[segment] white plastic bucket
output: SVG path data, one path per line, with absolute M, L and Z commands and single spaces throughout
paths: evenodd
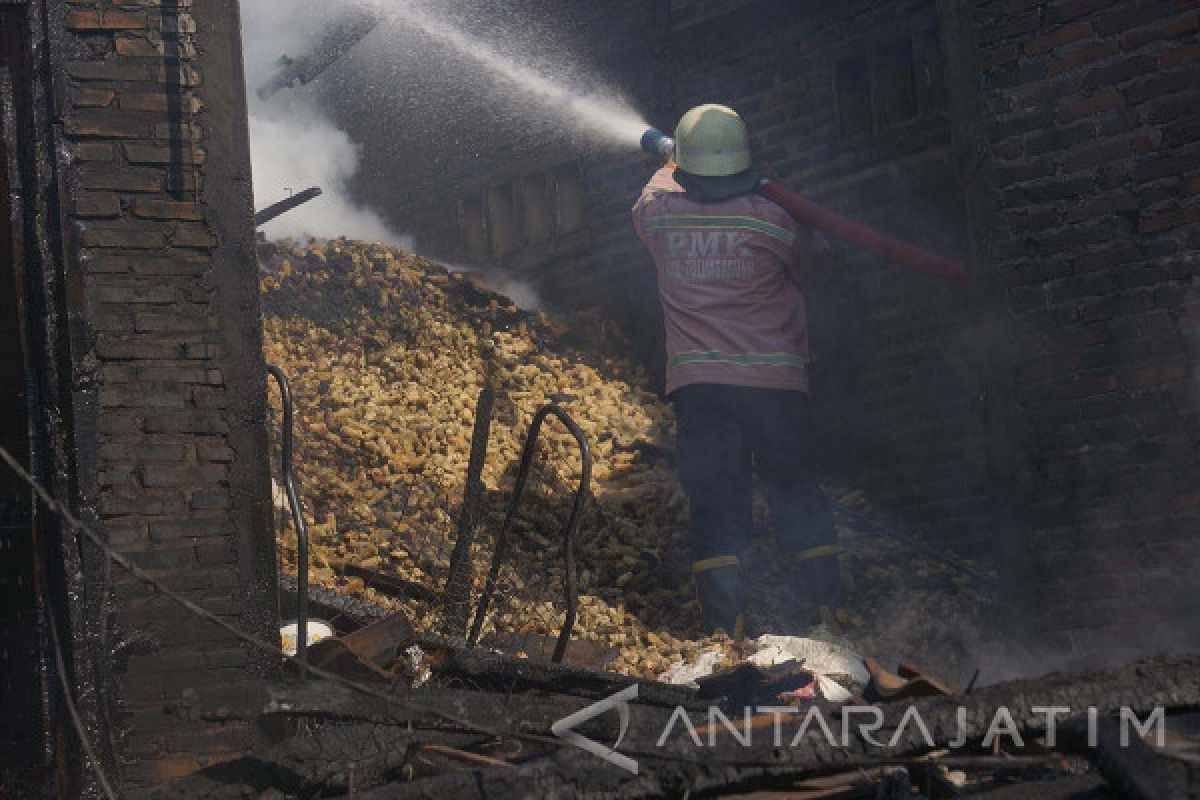
M 332 624 L 323 620 L 310 618 L 307 622 L 307 638 L 309 647 L 322 640 L 337 636 Z M 290 656 L 295 656 L 297 648 L 298 624 L 295 620 L 281 626 L 280 631 L 283 652 Z

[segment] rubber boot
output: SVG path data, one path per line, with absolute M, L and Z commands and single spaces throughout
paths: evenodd
M 792 573 L 792 581 L 798 590 L 798 595 L 810 605 L 819 615 L 824 608 L 827 615 L 834 613 L 842 604 L 840 568 L 838 557 L 839 550 L 836 545 L 829 544 L 810 548 L 789 555 L 785 561 Z
M 711 633 L 721 629 L 733 639 L 739 639 L 744 633 L 744 596 L 740 572 L 740 562 L 736 556 L 720 556 L 693 563 L 693 574 L 705 628 Z
M 773 493 L 768 496 L 776 532 L 776 539 L 789 573 L 789 583 L 796 587 L 798 596 L 810 606 L 814 613 L 814 623 L 821 621 L 818 617 L 834 614 L 842 603 L 840 571 L 838 559 L 837 533 L 828 501 L 817 485 L 813 484 L 809 487 L 784 493 Z M 827 615 L 821 615 L 821 608 L 827 609 Z

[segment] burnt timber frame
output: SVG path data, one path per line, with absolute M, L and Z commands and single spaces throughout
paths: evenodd
M 2 94 L 6 181 L 13 204 L 8 210 L 11 235 L 11 265 L 16 279 L 18 318 L 22 333 L 30 440 L 28 452 L 14 454 L 28 464 L 32 474 L 57 496 L 75 498 L 78 485 L 69 420 L 73 418 L 70 383 L 71 369 L 62 232 L 64 223 L 53 120 L 55 88 L 50 66 L 47 18 L 43 5 L 22 0 L 0 0 L 0 31 L 4 76 Z M 83 597 L 86 591 L 79 541 L 66 537 L 58 520 L 35 505 L 32 510 L 30 554 L 34 560 L 35 611 L 30 623 L 38 626 L 41 714 L 39 728 L 26 734 L 37 743 L 30 768 L 52 771 L 65 797 L 85 792 L 91 779 L 80 771 L 76 739 L 69 733 L 46 636 L 40 625 L 41 613 L 53 614 L 60 630 L 67 631 L 65 661 L 72 685 L 88 688 L 76 701 L 90 730 L 106 730 L 101 704 L 96 701 L 97 675 L 88 652 L 96 627 L 87 625 L 85 615 L 67 607 L 68 597 Z M 104 736 L 100 755 L 110 766 L 113 758 Z

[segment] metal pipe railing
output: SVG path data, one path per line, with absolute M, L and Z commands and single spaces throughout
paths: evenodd
M 562 421 L 579 444 L 581 456 L 581 477 L 575 495 L 570 517 L 563 531 L 565 572 L 566 615 L 551 659 L 557 663 L 563 660 L 578 611 L 578 590 L 575 566 L 574 541 L 579 524 L 584 500 L 589 490 L 592 464 L 590 451 L 585 434 L 573 419 L 558 405 L 548 404 L 539 409 L 534 416 L 523 450 L 512 495 L 501 530 L 497 537 L 487 580 L 473 619 L 468 641 L 472 645 L 477 644 L 488 608 L 495 591 L 499 570 L 506 554 L 507 540 L 526 487 L 541 426 L 548 416 L 553 415 Z
M 294 406 L 288 381 L 282 370 L 278 366 L 267 364 L 267 371 L 279 385 L 283 410 L 283 418 L 281 442 L 281 474 L 297 536 L 297 634 L 296 657 L 301 666 L 301 676 L 305 675 L 308 629 L 308 533 L 302 514 L 292 464 L 293 442 Z

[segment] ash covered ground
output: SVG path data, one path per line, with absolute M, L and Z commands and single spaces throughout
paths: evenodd
M 445 582 L 463 490 L 476 402 L 489 370 L 498 393 L 483 480 L 486 495 L 473 556 L 476 593 L 501 522 L 524 439 L 537 408 L 557 399 L 589 437 L 596 465 L 578 539 L 580 610 L 575 636 L 600 645 L 614 671 L 649 678 L 711 646 L 730 647 L 727 640 L 702 636 L 689 573 L 686 501 L 673 471 L 673 417 L 670 405 L 649 389 L 644 370 L 629 360 L 621 331 L 595 314 L 556 315 L 521 310 L 474 279 L 387 245 L 338 240 L 279 244 L 263 262 L 266 357 L 288 374 L 298 409 L 296 464 L 313 545 L 312 582 L 384 609 L 403 609 L 425 631 L 435 634 L 442 622 L 434 596 Z M 841 524 L 846 606 L 816 630 L 818 635 L 840 637 L 881 660 L 913 659 L 959 681 L 970 675 L 989 601 L 967 577 L 885 538 Z M 526 502 L 517 518 L 514 554 L 502 571 L 498 598 L 485 626 L 485 640 L 532 652 L 534 637 L 556 635 L 562 622 L 561 534 L 580 472 L 577 445 L 553 419 L 545 426 Z M 794 583 L 782 567 L 762 501 L 755 502 L 759 534 L 747 559 L 752 591 L 749 632 L 812 635 L 811 616 L 794 596 Z M 373 588 L 346 565 L 374 570 L 428 590 L 406 599 Z M 870 514 L 869 499 L 848 488 L 826 487 L 833 499 Z M 295 536 L 289 527 L 280 538 L 285 571 L 295 570 Z

